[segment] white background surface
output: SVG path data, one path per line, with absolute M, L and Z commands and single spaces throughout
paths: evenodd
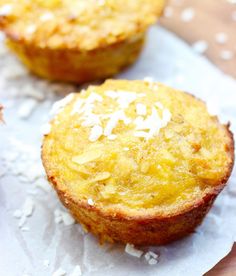
M 4 47 L 0 45 L 0 101 L 5 107 L 4 114 L 6 124 L 1 126 L 0 163 L 0 274 L 6 276 L 30 275 L 39 276 L 50 275 L 61 266 L 69 276 L 76 264 L 80 265 L 83 275 L 110 275 L 114 276 L 129 275 L 164 275 L 201 275 L 210 269 L 229 252 L 236 237 L 236 175 L 232 176 L 228 186 L 218 198 L 203 224 L 194 234 L 182 240 L 167 246 L 150 248 L 161 255 L 158 264 L 151 266 L 146 263 L 144 258 L 138 259 L 124 253 L 124 245 L 109 245 L 99 246 L 96 239 L 89 234 L 84 233 L 79 224 L 68 225 L 54 223 L 54 209 L 63 209 L 52 189 L 45 191 L 37 187 L 37 183 L 45 183 L 44 174 L 40 159 L 40 151 L 41 139 L 40 128 L 42 124 L 48 120 L 47 114 L 53 102 L 68 92 L 80 89 L 70 85 L 50 84 L 28 74 L 15 59 Z M 214 109 L 224 121 L 230 120 L 232 124 L 231 129 L 236 130 L 236 82 L 220 72 L 204 58 L 197 55 L 186 45 L 164 29 L 154 27 L 149 34 L 146 46 L 140 59 L 135 65 L 118 76 L 118 78 L 139 79 L 149 76 L 156 80 L 189 92 L 207 101 L 210 105 L 210 110 Z M 13 217 L 14 210 L 21 208 L 25 201 L 29 196 L 35 204 L 33 215 L 26 220 L 25 226 L 30 231 L 22 231 L 18 226 L 19 220 Z M 25 119 L 21 118 L 25 110 L 30 104 L 34 106 Z M 49 260 L 49 266 L 44 265 L 45 260 Z

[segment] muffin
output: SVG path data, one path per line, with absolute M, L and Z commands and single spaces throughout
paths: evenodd
M 92 86 L 78 94 L 71 94 L 64 99 L 54 105 L 52 111 L 55 115 L 44 138 L 42 149 L 42 158 L 48 179 L 57 192 L 62 203 L 85 228 L 99 237 L 101 242 L 106 241 L 115 241 L 140 245 L 162 245 L 183 237 L 192 232 L 202 221 L 217 196 L 226 184 L 232 170 L 234 159 L 234 141 L 228 125 L 221 125 L 216 116 L 211 116 L 208 112 L 205 104 L 191 95 L 168 87 L 162 84 L 143 81 L 109 80 L 100 86 Z
M 0 0 L 0 28 L 5 32 L 7 39 L 7 45 L 32 72 L 39 76 L 52 80 L 66 81 L 70 82 L 81 83 L 106 78 L 117 73 L 125 67 L 132 64 L 137 58 L 143 46 L 146 31 L 149 26 L 154 23 L 161 14 L 164 6 L 164 0 L 55 0 L 38 0 L 30 1 L 24 0 L 14 1 Z

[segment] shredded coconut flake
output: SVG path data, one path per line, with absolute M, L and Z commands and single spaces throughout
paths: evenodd
M 21 218 L 22 214 L 22 211 L 19 209 L 18 209 L 14 211 L 13 216 L 14 217 L 18 219 Z
M 73 100 L 74 96 L 74 94 L 72 93 L 68 95 L 65 98 L 54 103 L 50 112 L 50 115 L 55 115 L 59 113 L 65 106 Z
M 43 261 L 43 265 L 46 267 L 49 267 L 50 263 L 50 261 L 46 259 L 46 260 Z
M 126 244 L 125 251 L 126 253 L 132 256 L 139 258 L 142 256 L 143 252 L 143 251 L 136 249 L 133 244 Z
M 9 4 L 5 4 L 7 5 L 3 5 L 0 9 L 0 16 L 5 16 L 9 15 L 12 11 L 12 6 Z
M 147 109 L 145 105 L 141 103 L 137 103 L 139 104 L 136 104 L 136 111 L 138 115 L 146 115 L 147 111 Z
M 61 211 L 62 219 L 62 220 L 65 226 L 66 224 L 66 226 L 73 225 L 75 222 L 74 218 L 69 214 L 69 213 Z
M 26 27 L 26 33 L 29 34 L 33 34 L 36 30 L 37 29 L 36 25 L 30 25 Z
M 31 199 L 33 198 L 27 198 L 23 206 L 23 207 L 22 211 L 24 216 L 28 217 L 32 215 L 34 208 L 35 205 L 33 200 Z
M 95 205 L 94 204 L 94 202 L 92 198 L 89 198 L 87 201 L 87 203 L 91 206 Z
M 101 126 L 97 125 L 95 125 L 91 130 L 89 138 L 89 141 L 94 142 L 96 141 L 102 136 L 103 132 L 103 128 Z
M 19 118 L 23 119 L 27 119 L 31 114 L 34 110 L 37 105 L 37 101 L 34 99 L 26 99 L 28 100 L 23 100 L 25 101 L 21 104 L 19 109 L 18 110 L 18 114 Z
M 116 136 L 118 135 L 112 134 L 107 137 L 109 140 L 114 140 L 118 137 Z
M 54 18 L 54 14 L 51 13 L 51 12 L 48 12 L 44 13 L 44 14 L 40 16 L 40 20 L 43 22 L 51 20 Z

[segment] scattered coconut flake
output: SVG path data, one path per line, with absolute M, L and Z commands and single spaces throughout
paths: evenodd
M 8 16 L 12 11 L 12 5 L 8 4 L 4 5 L 0 8 L 0 16 Z
M 73 225 L 75 222 L 74 218 L 69 214 L 69 213 L 61 211 L 62 219 L 62 220 L 65 226 L 66 224 L 66 226 Z
M 53 276 L 62 276 L 66 275 L 66 271 L 61 268 L 57 269 L 52 275 Z
M 33 34 L 36 30 L 37 29 L 36 25 L 30 25 L 26 27 L 26 33 L 29 34 Z
M 149 265 L 154 265 L 158 263 L 158 260 L 157 260 L 153 258 L 152 258 L 148 261 Z
M 126 244 L 125 251 L 126 253 L 132 256 L 139 258 L 142 256 L 143 252 L 143 251 L 136 249 L 133 244 Z
M 95 150 L 86 152 L 78 156 L 73 157 L 72 160 L 74 162 L 80 165 L 82 165 L 89 162 L 93 161 L 99 158 L 100 156 L 101 158 L 102 152 L 103 154 L 102 150 L 98 149 Z
M 109 141 L 110 140 L 114 140 L 118 137 L 116 136 L 118 135 L 112 134 L 107 137 Z
M 36 180 L 34 184 L 35 186 L 41 189 L 46 192 L 50 191 L 50 189 L 51 189 L 49 184 L 48 183 L 45 179 L 40 178 Z
M 220 54 L 221 59 L 226 60 L 226 61 L 230 60 L 234 57 L 234 53 L 232 51 L 228 50 L 222 50 Z
M 94 202 L 92 198 L 89 198 L 87 201 L 87 203 L 91 206 L 95 205 L 94 204 Z
M 167 6 L 164 11 L 164 16 L 167 18 L 169 18 L 173 16 L 173 8 L 169 6 Z
M 136 106 L 136 111 L 138 115 L 146 115 L 147 111 L 147 109 L 145 105 L 141 103 L 137 103 Z
M 149 138 L 149 134 L 147 132 L 143 131 L 137 131 L 135 132 L 134 133 L 135 138 L 136 137 L 148 139 Z
M 13 214 L 13 217 L 18 219 L 21 218 L 22 214 L 22 211 L 20 209 L 16 209 Z
M 25 217 L 23 213 L 18 223 L 18 227 L 21 228 L 26 222 L 26 215 Z
M 73 100 L 74 96 L 74 95 L 75 94 L 71 93 L 61 100 L 57 101 L 54 103 L 50 112 L 50 115 L 56 115 L 68 104 Z
M 33 212 L 34 208 L 34 200 L 33 202 L 32 198 L 26 198 L 25 203 L 24 203 L 22 211 L 24 216 L 27 217 L 31 216 Z
M 30 230 L 29 227 L 23 227 L 22 226 L 21 231 L 26 232 L 28 232 Z
M 27 119 L 35 109 L 35 108 L 37 105 L 37 101 L 34 99 L 26 99 L 20 106 L 20 108 L 18 110 L 18 114 L 19 118 L 23 119 Z
M 149 265 L 153 265 L 157 264 L 159 256 L 159 255 L 151 251 L 148 251 L 144 256 L 144 257 L 149 264 Z
M 54 14 L 50 12 L 48 12 L 44 13 L 44 14 L 40 16 L 40 20 L 43 22 L 51 20 L 54 18 Z
M 54 220 L 56 224 L 58 224 L 62 222 L 63 221 L 62 217 L 61 210 L 57 209 L 54 211 Z
M 109 90 L 105 92 L 105 95 L 113 99 L 116 99 L 118 104 L 119 104 L 120 108 L 123 109 L 128 108 L 130 104 L 136 100 L 138 96 L 138 94 L 134 92 L 130 92 L 121 90 L 117 91 L 111 91 Z
M 118 110 L 110 115 L 110 120 L 108 121 L 106 126 L 104 130 L 104 134 L 105 136 L 109 136 L 111 135 L 113 130 L 117 125 L 119 121 L 123 121 L 125 124 L 129 124 L 130 123 L 130 119 L 127 117 L 126 116 L 123 110 Z
M 51 124 L 49 123 L 45 123 L 47 124 L 42 125 L 41 129 L 41 133 L 44 135 L 48 135 L 51 131 Z
M 181 20 L 184 22 L 189 22 L 194 18 L 195 14 L 195 12 L 193 8 L 187 8 L 183 10 L 181 14 Z
M 82 274 L 82 273 L 81 269 L 79 265 L 76 265 L 73 271 L 70 275 L 71 276 L 81 276 Z
M 192 47 L 194 51 L 200 54 L 203 54 L 208 48 L 208 44 L 207 42 L 203 40 L 200 40 L 192 44 Z
M 159 109 L 163 110 L 164 108 L 163 104 L 160 102 L 156 102 L 155 104 Z
M 89 138 L 89 141 L 94 142 L 96 141 L 102 136 L 103 132 L 103 128 L 101 126 L 97 125 L 95 125 L 91 130 Z
M 46 267 L 49 267 L 50 263 L 50 261 L 46 259 L 43 261 L 43 265 Z
M 92 127 L 98 125 L 100 125 L 100 119 L 98 115 L 97 114 L 93 114 L 91 109 L 88 112 L 88 108 L 85 115 L 84 113 L 84 118 L 83 118 L 84 120 L 81 125 L 85 127 Z
M 218 33 L 215 35 L 215 39 L 217 43 L 221 44 L 225 44 L 226 43 L 228 39 L 228 35 L 225 33 L 223 32 L 219 32 L 221 33 Z

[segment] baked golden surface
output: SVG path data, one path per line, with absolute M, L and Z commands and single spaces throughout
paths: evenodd
M 53 107 L 57 114 L 51 123 L 51 131 L 44 139 L 42 151 L 42 157 L 49 181 L 53 184 L 64 204 L 71 210 L 72 214 L 90 230 L 102 239 L 113 240 L 138 244 L 160 244 L 168 242 L 191 232 L 199 224 L 230 175 L 233 163 L 233 139 L 228 127 L 220 124 L 216 116 L 210 116 L 204 103 L 190 95 L 170 88 L 160 84 L 141 81 L 132 81 L 110 80 L 99 86 L 91 86 L 80 94 L 72 94 Z
M 154 23 L 162 11 L 164 4 L 164 0 L 73 0 L 36 0 L 32 1 L 24 0 L 12 0 L 8 1 L 4 0 L 0 0 L 0 11 L 5 9 L 5 16 L 0 17 L 0 25 L 10 36 L 22 41 L 23 40 L 39 46 L 43 48 L 47 47 L 51 49 L 67 48 L 72 49 L 90 50 L 102 47 L 125 40 L 137 34 L 145 32 L 148 26 Z
M 8 46 L 32 72 L 42 77 L 52 80 L 68 81 L 80 83 L 106 78 L 115 74 L 125 67 L 133 63 L 137 58 L 142 48 L 146 31 L 149 26 L 155 22 L 162 12 L 165 0 L 87 0 L 51 0 L 47 1 L 39 0 L 34 1 L 22 0 L 17 1 L 15 0 L 8 1 L 4 0 L 0 0 L 0 28 L 6 33 Z

